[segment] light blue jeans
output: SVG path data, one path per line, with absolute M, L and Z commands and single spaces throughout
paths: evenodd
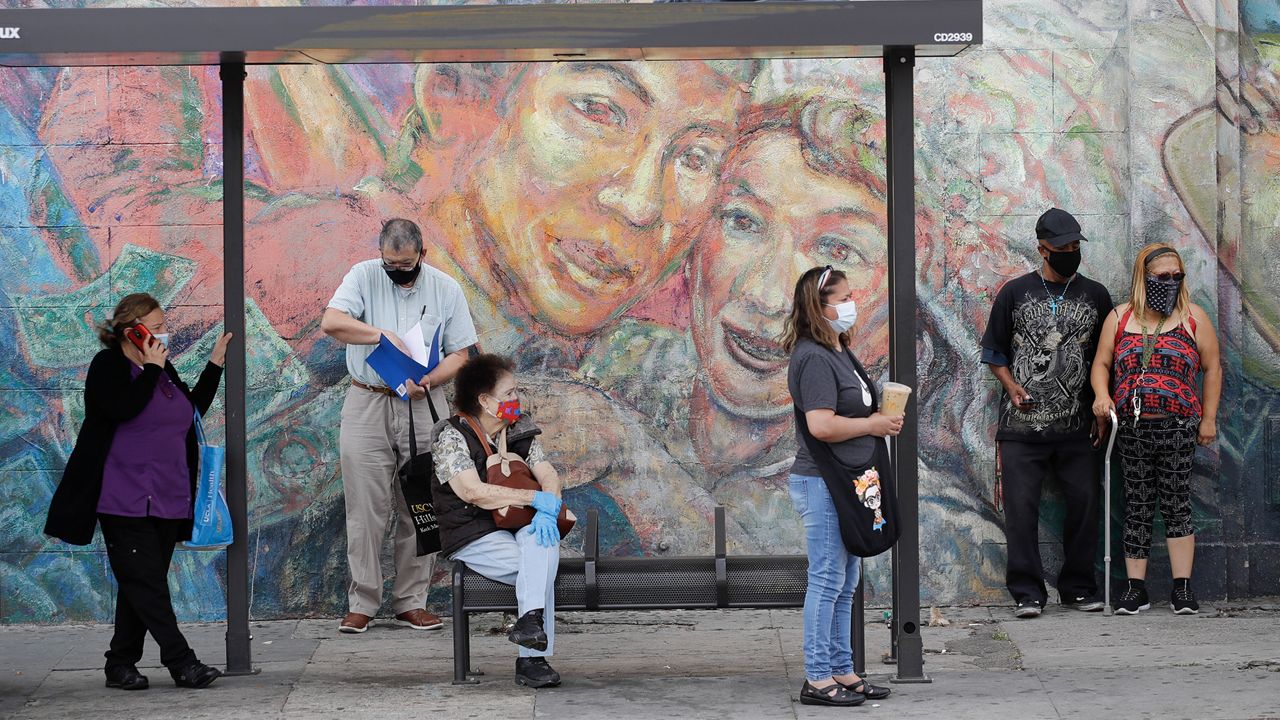
M 473 570 L 491 580 L 515 586 L 519 617 L 531 610 L 543 609 L 544 613 L 544 627 L 548 641 L 547 650 L 540 651 L 519 647 L 519 657 L 551 657 L 554 649 L 554 589 L 560 556 L 558 544 L 551 547 L 540 546 L 526 527 L 514 532 L 498 530 L 476 539 L 452 555 L 450 559 L 463 561 Z
M 860 578 L 861 558 L 848 552 L 843 543 L 835 508 L 824 480 L 820 477 L 791 474 L 789 488 L 794 507 L 804 522 L 808 560 L 808 580 L 803 613 L 803 643 L 806 677 L 811 681 L 822 680 L 835 675 L 853 674 L 851 630 L 852 599 Z

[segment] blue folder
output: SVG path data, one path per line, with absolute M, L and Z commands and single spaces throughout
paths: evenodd
M 441 330 L 438 326 L 433 336 L 431 347 L 428 353 L 428 366 L 424 366 L 400 350 L 383 335 L 380 339 L 378 345 L 366 360 L 367 364 L 379 375 L 389 388 L 393 389 L 401 399 L 408 401 L 406 380 L 417 382 L 439 364 L 441 357 Z

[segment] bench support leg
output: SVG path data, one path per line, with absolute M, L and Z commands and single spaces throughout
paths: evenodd
M 453 684 L 477 684 L 478 680 L 470 676 L 477 674 L 470 671 L 470 652 L 469 617 L 465 607 L 465 600 L 463 586 L 463 575 L 465 571 L 465 564 L 456 561 L 453 570 L 453 620 L 454 646 L 453 650 L 454 660 L 454 673 Z

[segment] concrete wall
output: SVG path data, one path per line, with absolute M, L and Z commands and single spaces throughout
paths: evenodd
M 318 331 L 319 313 L 351 263 L 374 256 L 380 219 L 410 216 L 434 239 L 429 261 L 464 283 L 485 349 L 516 356 L 526 402 L 541 423 L 575 511 L 601 510 L 605 551 L 620 554 L 700 553 L 710 548 L 710 508 L 728 505 L 733 549 L 742 552 L 803 552 L 803 538 L 785 486 L 794 443 L 783 359 L 775 343 L 795 277 L 807 267 L 829 263 L 849 271 L 859 301 L 858 352 L 882 376 L 887 364 L 882 78 L 878 61 L 777 61 L 760 65 L 684 63 L 617 66 L 383 66 L 251 68 L 247 85 L 250 554 L 255 618 L 335 613 L 345 609 L 344 515 L 336 438 L 347 376 L 341 347 Z M 1197 456 L 1198 586 L 1207 597 L 1280 592 L 1280 295 L 1277 291 L 1280 201 L 1280 10 L 1269 0 L 988 0 L 985 45 L 954 59 L 922 59 L 917 70 L 922 590 L 927 603 L 1003 602 L 1003 521 L 993 502 L 995 390 L 976 349 L 992 298 L 1002 282 L 1034 266 L 1034 219 L 1050 204 L 1071 209 L 1089 237 L 1082 269 L 1123 299 L 1135 250 L 1149 241 L 1171 241 L 1188 259 L 1193 297 L 1217 319 L 1228 369 L 1218 445 Z M 191 379 L 205 360 L 221 321 L 219 86 L 215 69 L 0 70 L 0 622 L 109 620 L 115 593 L 101 544 L 75 548 L 43 538 L 43 517 L 83 416 L 82 382 L 96 345 L 91 329 L 125 292 L 151 291 L 167 308 L 178 367 Z M 222 554 L 178 553 L 171 579 L 180 617 L 214 619 L 223 615 Z M 1044 504 L 1046 563 L 1057 563 L 1061 500 L 1052 491 Z M 888 562 L 880 558 L 867 571 L 873 601 L 887 602 Z M 445 598 L 443 563 L 432 601 Z M 220 436 L 220 403 L 209 420 Z M 1158 547 L 1153 578 L 1165 573 Z

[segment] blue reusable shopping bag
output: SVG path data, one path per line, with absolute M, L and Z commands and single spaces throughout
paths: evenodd
M 199 412 L 194 413 L 194 421 L 200 450 L 199 471 L 194 508 L 194 522 L 192 538 L 182 544 L 185 548 L 193 550 L 221 550 L 233 542 L 232 522 L 229 508 L 222 489 L 222 480 L 225 461 L 225 447 L 207 444 Z

